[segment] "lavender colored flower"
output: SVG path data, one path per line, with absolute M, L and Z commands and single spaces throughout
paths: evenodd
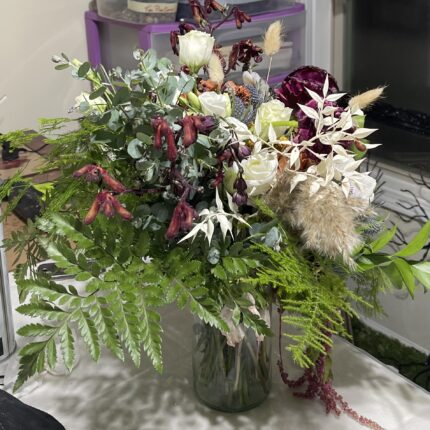
M 312 99 L 306 90 L 306 88 L 313 91 L 322 96 L 324 83 L 327 75 L 329 76 L 329 85 L 328 94 L 337 93 L 339 89 L 335 78 L 326 71 L 317 67 L 311 66 L 305 66 L 298 69 L 287 76 L 283 82 L 280 88 L 275 90 L 278 99 L 283 102 L 286 106 L 292 108 L 296 114 L 299 111 L 298 104 L 306 104 Z

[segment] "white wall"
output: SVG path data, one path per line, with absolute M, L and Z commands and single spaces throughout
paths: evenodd
M 72 78 L 68 71 L 55 71 L 51 59 L 52 55 L 64 52 L 72 58 L 87 59 L 84 19 L 84 11 L 88 9 L 89 0 L 0 0 L 0 98 L 6 94 L 8 99 L 0 105 L 0 133 L 19 128 L 37 128 L 37 119 L 43 117 L 52 117 L 65 116 L 74 102 L 74 98 L 82 89 L 84 84 Z

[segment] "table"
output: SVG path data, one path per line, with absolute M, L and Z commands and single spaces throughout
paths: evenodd
M 124 365 L 105 350 L 99 363 L 94 365 L 83 348 L 79 351 L 80 359 L 76 369 L 69 377 L 44 374 L 17 396 L 23 401 L 53 415 L 69 430 L 298 430 L 356 430 L 364 428 L 344 415 L 338 418 L 332 415 L 326 416 L 321 402 L 298 399 L 283 385 L 275 366 L 273 374 L 273 390 L 264 404 L 246 413 L 229 414 L 212 411 L 198 402 L 193 394 L 191 361 L 192 317 L 169 306 L 163 313 L 165 371 L 160 377 L 145 358 L 140 369 L 136 369 L 129 360 Z M 335 386 L 353 408 L 363 415 L 376 421 L 388 430 L 428 430 L 430 426 L 430 394 L 401 376 L 344 340 L 337 339 L 333 354 Z M 13 303 L 17 301 L 15 287 L 11 281 Z M 17 315 L 16 326 L 23 325 L 22 317 Z

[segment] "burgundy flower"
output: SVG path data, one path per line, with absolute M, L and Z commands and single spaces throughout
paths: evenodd
M 233 195 L 233 202 L 238 206 L 242 206 L 246 204 L 248 200 L 248 195 L 246 191 L 247 190 L 247 186 L 246 182 L 243 178 L 241 173 L 240 172 L 234 183 L 233 187 L 236 191 Z
M 181 123 L 182 127 L 182 141 L 185 148 L 187 148 L 195 142 L 197 138 L 197 130 L 192 116 L 186 116 L 182 119 Z
M 174 209 L 171 221 L 168 228 L 166 232 L 166 239 L 170 240 L 174 239 L 178 235 L 180 231 L 189 231 L 192 227 L 193 220 L 195 220 L 198 216 L 198 215 L 194 208 L 190 206 L 187 202 L 181 200 Z
M 94 200 L 84 220 L 84 224 L 91 224 L 95 219 L 98 213 L 102 213 L 109 218 L 113 217 L 116 213 L 121 216 L 125 220 L 130 221 L 133 217 L 131 213 L 125 209 L 112 193 L 106 190 L 99 193 Z
M 218 2 L 215 0 L 205 0 L 204 3 L 205 9 L 207 13 L 211 13 L 213 11 L 218 11 L 222 13 L 225 12 L 226 8 L 226 6 L 222 5 Z
M 247 14 L 238 8 L 235 8 L 234 11 L 234 16 L 237 29 L 241 29 L 244 22 L 251 22 L 251 17 Z
M 151 120 L 151 124 L 154 129 L 154 147 L 158 150 L 162 150 L 163 138 L 164 137 L 167 147 L 167 158 L 172 162 L 176 161 L 177 157 L 177 149 L 176 145 L 174 132 L 165 119 L 160 117 L 156 117 Z
M 107 187 L 111 190 L 118 193 L 122 193 L 127 190 L 125 186 L 120 182 L 111 176 L 106 170 L 99 166 L 89 164 L 74 172 L 73 176 L 77 178 L 83 177 L 89 182 L 94 182 L 98 183 L 102 180 Z
M 280 88 L 275 90 L 278 99 L 282 101 L 286 106 L 292 108 L 296 113 L 299 109 L 297 104 L 306 104 L 312 99 L 306 90 L 306 88 L 313 91 L 322 96 L 324 83 L 327 75 L 329 76 L 329 85 L 328 94 L 337 93 L 339 89 L 335 78 L 326 71 L 317 67 L 311 66 L 305 66 L 298 69 L 287 76 L 283 82 Z
M 205 134 L 210 132 L 214 129 L 216 125 L 216 121 L 214 117 L 210 116 L 194 115 L 192 117 L 194 124 L 199 133 Z
M 216 177 L 212 181 L 210 184 L 210 187 L 215 189 L 216 188 L 221 185 L 224 179 L 224 172 L 222 163 L 221 163 L 218 169 Z

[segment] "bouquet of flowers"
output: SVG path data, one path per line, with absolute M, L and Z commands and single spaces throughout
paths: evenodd
M 158 371 L 162 372 L 162 330 L 159 309 L 170 302 L 187 308 L 202 321 L 198 348 L 205 347 L 200 365 L 207 380 L 215 382 L 213 352 L 221 351 L 223 373 L 239 355 L 229 355 L 251 331 L 258 346 L 272 335 L 269 307 L 274 304 L 295 363 L 306 369 L 299 381 L 290 380 L 280 355 L 278 364 L 284 383 L 297 388 L 304 385 L 303 397 L 323 399 L 328 411 L 353 413 L 332 387 L 328 358 L 335 334 L 347 336 L 343 315 L 356 315 L 355 306 L 377 310 L 377 291 L 388 287 L 407 288 L 412 296 L 417 283 L 430 287 L 429 264 L 408 260 L 426 244 L 430 231 L 428 223 L 409 245 L 392 255 L 382 251 L 395 235 L 395 229 L 386 229 L 372 202 L 377 184 L 371 174 L 362 170 L 365 153 L 375 147 L 365 139 L 375 130 L 364 128 L 364 109 L 381 96 L 381 88 L 350 98 L 340 92 L 333 76 L 316 67 L 303 67 L 288 75 L 276 90 L 252 69 L 265 55 L 271 58 L 281 49 L 282 25 L 277 21 L 268 28 L 261 47 L 246 39 L 234 45 L 228 58 L 224 58 L 212 34 L 226 19 L 235 18 L 238 28 L 251 19 L 237 7 L 227 8 L 211 0 L 203 4 L 190 0 L 196 24 L 182 23 L 171 36 L 172 48 L 179 57 L 179 68 L 166 58 L 159 59 L 153 50 L 135 50 L 136 70 L 94 68 L 64 55 L 53 57 L 57 69 L 71 69 L 74 78 L 90 81 L 93 92 L 81 94 L 76 101 L 77 119 L 43 119 L 41 130 L 53 148 L 46 169 L 59 168 L 60 176 L 44 194 L 42 214 L 5 244 L 28 254 L 28 262 L 16 274 L 22 304 L 17 312 L 43 320 L 21 327 L 19 335 L 39 338 L 21 349 L 20 369 L 16 389 L 34 374 L 56 366 L 59 350 L 67 369 L 73 369 L 75 334 L 81 335 L 94 361 L 99 359 L 102 344 L 123 361 L 126 352 L 139 367 L 142 347 Z M 36 263 L 46 257 L 77 281 L 84 281 L 83 289 L 61 284 L 35 270 Z M 237 374 L 234 386 L 242 400 L 248 391 L 252 371 L 242 381 Z M 16 131 L 4 137 L 19 146 L 32 135 Z M 31 183 L 17 175 L 1 188 L 3 197 L 15 182 Z M 215 9 L 225 17 L 212 24 L 208 16 Z M 80 126 L 66 132 L 59 129 L 75 120 Z M 240 81 L 228 78 L 234 72 L 243 71 Z M 255 379 L 268 375 L 261 364 Z M 354 289 L 345 285 L 351 276 L 356 280 Z M 268 362 L 269 348 L 262 354 L 260 346 L 257 352 Z M 359 416 L 363 424 L 374 425 Z

